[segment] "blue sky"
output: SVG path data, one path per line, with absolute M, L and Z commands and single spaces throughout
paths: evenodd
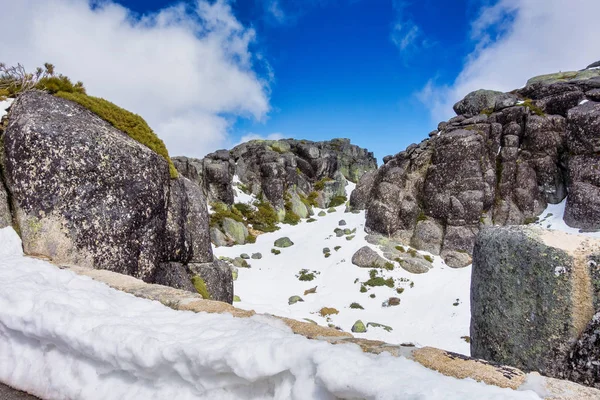
M 400 151 L 411 143 L 421 141 L 435 126 L 428 109 L 415 95 L 434 76 L 441 81 L 453 79 L 461 68 L 463 59 L 473 47 L 468 37 L 469 21 L 477 10 L 465 0 L 449 1 L 429 0 L 409 3 L 401 10 L 390 0 L 369 0 L 307 1 L 281 0 L 278 5 L 285 17 L 280 20 L 268 9 L 272 3 L 261 0 L 239 0 L 232 4 L 235 16 L 246 26 L 256 29 L 256 40 L 251 49 L 267 60 L 275 76 L 270 85 L 272 109 L 265 121 L 240 118 L 231 130 L 234 141 L 250 133 L 266 136 L 275 132 L 287 137 L 321 140 L 337 137 L 348 137 L 355 143 L 370 149 L 379 157 Z M 422 33 L 402 50 L 391 38 L 397 23 L 415 24 Z M 121 4 L 141 13 L 158 10 L 170 4 L 166 1 L 119 0 Z M 257 72 L 267 75 L 261 63 L 257 61 Z
M 543 73 L 580 69 L 600 58 L 600 27 L 596 19 L 600 12 L 599 0 L 575 0 L 567 8 L 562 0 L 182 0 L 0 0 L 4 30 L 11 32 L 11 40 L 0 41 L 0 53 L 7 64 L 23 63 L 30 70 L 48 61 L 56 65 L 57 71 L 84 82 L 89 94 L 105 98 L 144 117 L 165 142 L 171 154 L 198 157 L 221 148 L 229 148 L 246 139 L 290 137 L 317 140 L 345 137 L 375 153 L 379 160 L 425 138 L 438 122 L 453 116 L 452 105 L 473 90 L 484 88 L 508 91 L 523 85 L 528 78 Z

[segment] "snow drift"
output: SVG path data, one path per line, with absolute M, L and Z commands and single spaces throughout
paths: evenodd
M 534 392 L 517 392 L 467 380 L 460 380 L 443 376 L 409 360 L 384 354 L 377 356 L 362 353 L 356 345 L 336 346 L 295 335 L 282 323 L 263 316 L 240 320 L 228 315 L 174 311 L 158 303 L 136 298 L 42 261 L 23 257 L 19 238 L 10 227 L 0 232 L 0 381 L 47 399 L 325 399 L 348 398 L 385 399 L 539 399 Z

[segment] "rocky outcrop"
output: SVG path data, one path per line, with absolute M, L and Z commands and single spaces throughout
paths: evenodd
M 344 188 L 347 180 L 357 182 L 364 173 L 376 169 L 377 165 L 373 154 L 350 143 L 349 139 L 335 139 L 323 142 L 314 142 L 302 140 L 285 139 L 276 141 L 268 140 L 255 140 L 236 146 L 231 151 L 221 150 L 210 154 L 201 160 L 179 157 L 174 158 L 175 166 L 181 174 L 196 182 L 202 187 L 209 202 L 220 202 L 230 205 L 234 202 L 233 186 L 237 186 L 244 190 L 257 196 L 263 195 L 274 207 L 280 210 L 284 209 L 286 192 L 300 193 L 305 196 L 315 190 L 314 184 L 320 181 L 322 187 L 317 189 L 323 194 L 316 199 L 324 209 L 335 195 L 345 195 Z M 241 185 L 233 180 L 235 176 L 239 178 Z
M 189 263 L 213 263 L 208 226 L 208 216 L 204 195 L 197 185 L 186 179 L 170 179 L 167 161 L 78 104 L 40 92 L 28 92 L 18 97 L 11 107 L 8 126 L 2 137 L 4 154 L 2 170 L 7 190 L 7 198 L 11 202 L 4 208 L 12 210 L 12 219 L 21 236 L 25 254 L 47 257 L 55 263 L 109 270 L 133 276 L 148 282 L 164 283 L 176 287 L 191 290 Z M 231 279 L 221 284 L 232 286 Z
M 595 339 L 592 327 L 586 328 L 600 305 L 599 271 L 596 263 L 600 256 L 600 240 L 577 235 L 528 227 L 496 227 L 483 230 L 477 238 L 474 250 L 471 289 L 471 353 L 473 357 L 513 366 L 528 371 L 538 371 L 544 375 L 559 378 L 575 376 L 582 378 L 577 381 L 585 383 L 591 367 L 582 360 L 589 355 L 593 358 L 598 351 L 588 352 Z M 577 346 L 577 341 L 585 330 L 587 332 Z M 574 348 L 583 349 L 574 352 Z
M 508 93 L 481 90 L 471 93 L 454 106 L 458 116 L 440 124 L 430 137 L 393 156 L 387 156 L 373 179 L 365 175 L 359 185 L 361 190 L 356 196 L 355 206 L 367 205 L 367 229 L 372 232 L 390 235 L 406 243 L 442 256 L 450 266 L 461 267 L 470 264 L 475 237 L 482 227 L 494 224 L 499 225 L 522 224 L 537 217 L 547 205 L 561 202 L 569 193 L 564 220 L 575 228 L 600 229 L 600 170 L 595 169 L 599 161 L 600 99 L 596 94 L 600 88 L 600 69 L 589 69 L 584 71 L 532 78 L 524 88 Z
M 600 310 L 594 316 L 588 326 L 575 345 L 570 354 L 565 374 L 565 378 L 572 381 L 600 389 Z

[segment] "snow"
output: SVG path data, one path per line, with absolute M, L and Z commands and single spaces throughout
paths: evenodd
M 582 105 L 590 101 L 586 99 L 585 99 L 583 100 L 578 104 L 581 105 Z
M 582 235 L 591 237 L 600 238 L 600 232 L 590 232 L 580 231 L 580 229 L 570 227 L 563 220 L 567 198 L 565 198 L 560 204 L 549 204 L 545 211 L 540 216 L 538 220 L 534 225 L 551 230 L 556 230 L 568 233 Z
M 351 263 L 352 255 L 366 244 L 364 228 L 365 212 L 357 214 L 345 213 L 343 205 L 336 208 L 336 212 L 318 218 L 319 209 L 314 209 L 317 222 L 309 223 L 303 221 L 298 226 L 282 225 L 279 231 L 258 236 L 256 243 L 239 246 L 213 248 L 215 255 L 235 258 L 244 253 L 251 255 L 260 251 L 263 257 L 259 260 L 249 259 L 250 268 L 240 268 L 234 285 L 235 293 L 242 301 L 235 303 L 236 307 L 302 320 L 309 319 L 323 326 L 330 324 L 348 332 L 358 319 L 365 324 L 372 322 L 388 326 L 394 329 L 390 332 L 378 327 L 368 327 L 367 332 L 352 334 L 358 337 L 398 344 L 411 343 L 420 346 L 432 346 L 466 355 L 470 355 L 470 346 L 463 337 L 469 336 L 470 316 L 470 288 L 471 266 L 457 270 L 446 266 L 440 257 L 434 257 L 433 268 L 425 274 L 412 274 L 400 268 L 397 263 L 394 271 L 383 271 L 381 276 L 394 278 L 397 287 L 405 288 L 400 295 L 393 289 L 385 286 L 372 288 L 366 293 L 360 293 L 361 282 L 369 280 L 369 269 L 359 268 Z M 334 230 L 342 218 L 348 224 L 339 228 L 357 229 L 355 238 L 349 242 L 345 236 L 336 237 Z M 275 255 L 271 253 L 275 239 L 288 236 L 296 245 L 281 250 L 281 254 Z M 314 281 L 301 281 L 296 277 L 302 269 L 317 272 Z M 317 312 L 324 307 L 334 307 L 340 314 L 323 317 Z M 382 308 L 382 303 L 392 297 L 401 298 L 401 305 Z M 289 305 L 287 300 L 294 295 L 302 297 L 304 301 Z M 331 250 L 331 256 L 326 259 L 323 253 L 325 246 Z M 349 304 L 358 303 L 365 309 L 352 309 Z M 304 291 L 316 287 L 316 293 L 304 295 Z M 356 186 L 350 183 L 347 187 L 348 194 Z M 376 246 L 370 246 L 381 254 Z
M 346 398 L 395 399 L 540 399 L 533 391 L 514 391 L 486 385 L 469 379 L 461 380 L 444 376 L 405 358 L 396 358 L 386 353 L 378 356 L 363 353 L 356 345 L 333 345 L 292 334 L 288 327 L 266 316 L 239 319 L 227 314 L 213 314 L 176 311 L 155 302 L 142 299 L 114 290 L 103 284 L 56 267 L 44 261 L 23 257 L 19 238 L 11 228 L 0 229 L 0 381 L 47 399 L 179 399 L 323 399 Z
M 244 185 L 243 184 L 237 175 L 234 175 L 232 182 L 233 182 L 234 200 L 235 203 L 241 203 L 252 204 L 257 199 L 253 196 L 245 193 L 240 189 L 240 185 Z
M 10 107 L 10 106 L 14 100 L 15 99 L 9 98 L 5 99 L 7 100 L 0 101 L 0 118 L 7 114 L 6 109 Z

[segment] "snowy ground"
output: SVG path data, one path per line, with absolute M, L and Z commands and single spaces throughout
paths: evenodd
M 11 105 L 14 100 L 15 99 L 9 98 L 8 99 L 1 101 L 0 102 L 0 118 L 7 114 L 6 109 Z
M 381 276 L 394 278 L 396 286 L 404 288 L 404 293 L 398 294 L 395 289 L 384 286 L 369 289 L 367 293 L 360 293 L 361 283 L 369 279 L 369 269 L 359 268 L 351 263 L 352 256 L 357 250 L 366 245 L 364 228 L 365 214 L 344 213 L 345 206 L 338 206 L 335 213 L 329 213 L 323 217 L 313 216 L 318 222 L 308 223 L 304 221 L 296 226 L 282 225 L 279 231 L 258 236 L 256 244 L 214 248 L 215 255 L 233 258 L 245 252 L 249 255 L 260 252 L 264 258 L 257 260 L 248 260 L 252 268 L 240 268 L 235 286 L 235 292 L 242 300 L 234 304 L 238 307 L 298 319 L 309 319 L 325 326 L 332 324 L 349 333 L 355 321 L 360 320 L 365 324 L 372 322 L 392 327 L 392 331 L 370 326 L 365 334 L 355 333 L 354 336 L 394 343 L 412 343 L 419 346 L 432 346 L 469 355 L 469 345 L 462 337 L 469 336 L 470 314 L 469 299 L 471 268 L 455 269 L 447 267 L 439 257 L 435 257 L 434 268 L 427 273 L 418 275 L 407 272 L 397 265 L 394 271 L 383 271 Z M 275 239 L 288 236 L 296 245 L 281 250 L 281 254 L 275 255 L 271 253 Z M 347 224 L 341 228 L 357 229 L 353 240 L 347 240 L 346 236 L 336 237 L 334 230 L 342 218 Z M 313 281 L 301 281 L 296 277 L 302 269 L 319 272 Z M 340 312 L 336 315 L 330 315 L 328 320 L 317 313 L 324 307 L 332 307 Z M 382 303 L 391 297 L 401 298 L 400 306 L 382 307 Z M 287 300 L 294 295 L 302 297 L 305 301 L 289 305 Z M 350 303 L 359 303 L 364 309 L 350 309 Z M 323 253 L 325 246 L 331 250 L 331 256 L 326 259 Z M 316 293 L 304 295 L 304 291 L 316 287 Z M 315 209 L 315 214 L 323 210 Z
M 563 218 L 567 199 L 564 199 L 561 203 L 554 205 L 548 205 L 547 209 L 539 216 L 538 221 L 533 225 L 546 229 L 562 231 L 568 233 L 600 238 L 600 232 L 582 232 L 577 228 L 570 227 L 564 222 Z
M 212 399 L 368 399 L 540 399 L 533 391 L 518 392 L 472 381 L 446 377 L 409 360 L 384 354 L 377 356 L 363 353 L 356 345 L 332 345 L 295 335 L 282 322 L 263 316 L 241 319 L 226 315 L 176 311 L 155 302 L 142 299 L 114 290 L 103 284 L 56 267 L 44 261 L 23 257 L 19 238 L 11 228 L 0 229 L 0 381 L 45 399 L 101 400 L 122 399 Z

